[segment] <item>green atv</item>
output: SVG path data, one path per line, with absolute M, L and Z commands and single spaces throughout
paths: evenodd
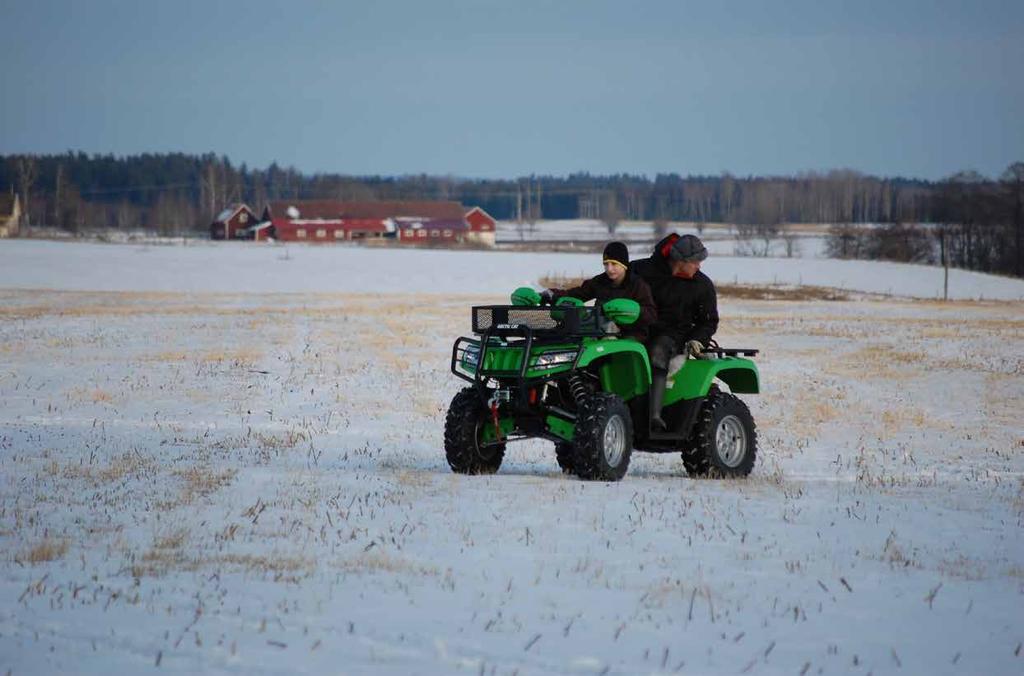
M 646 349 L 640 341 L 617 336 L 618 325 L 627 326 L 639 318 L 639 305 L 633 300 L 616 299 L 599 306 L 586 306 L 577 299 L 563 298 L 553 306 L 540 306 L 537 292 L 524 286 L 512 294 L 513 305 L 473 306 L 471 327 L 476 338 L 458 337 L 452 349 L 451 368 L 455 375 L 472 383 L 454 396 L 446 416 L 444 439 L 447 462 L 455 473 L 488 474 L 499 470 L 508 441 L 539 437 L 554 441 L 557 461 L 562 470 L 588 480 L 618 481 L 626 474 L 632 450 L 680 454 L 690 476 L 740 477 L 750 474 L 756 458 L 756 429 L 748 408 L 734 393 L 759 393 L 759 375 L 755 364 L 745 357 L 757 355 L 757 349 L 723 349 L 713 344 L 701 359 L 688 359 L 669 377 L 662 413 L 667 431 L 651 430 L 649 403 L 651 369 Z M 721 391 L 715 379 L 728 385 L 729 392 Z

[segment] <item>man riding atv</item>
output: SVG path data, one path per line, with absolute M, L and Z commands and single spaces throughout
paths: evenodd
M 657 242 L 651 257 L 634 262 L 630 267 L 631 272 L 641 278 L 650 286 L 657 309 L 657 318 L 650 330 L 650 336 L 646 342 L 652 373 L 650 396 L 651 425 L 653 430 L 664 431 L 667 425 L 661 416 L 669 364 L 673 356 L 682 352 L 697 358 L 710 343 L 719 323 L 716 291 L 712 280 L 699 270 L 702 262 L 709 253 L 699 238 L 689 234 L 680 236 L 674 233 Z

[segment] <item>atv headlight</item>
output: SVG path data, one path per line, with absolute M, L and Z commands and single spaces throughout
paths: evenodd
M 468 367 L 474 368 L 479 364 L 480 348 L 478 345 L 469 345 L 463 350 L 462 363 Z
M 574 350 L 572 351 L 564 351 L 550 352 L 539 355 L 534 362 L 534 366 L 540 368 L 550 368 L 558 365 L 575 362 L 578 352 Z

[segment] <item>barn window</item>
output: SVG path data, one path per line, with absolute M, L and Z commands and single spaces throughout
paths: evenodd
M 240 213 L 239 218 L 239 222 L 243 224 L 248 222 L 248 214 L 244 211 Z
M 345 235 L 345 231 L 341 229 L 338 229 L 334 231 L 334 235 L 335 239 L 343 239 Z
M 452 235 L 452 230 L 450 229 L 445 229 L 443 232 L 444 237 L 451 237 Z
M 430 236 L 435 238 L 439 237 L 440 233 L 439 230 L 431 230 L 430 232 Z
M 416 231 L 416 236 L 419 237 L 426 237 L 427 235 L 427 231 L 421 229 Z
M 321 228 L 316 230 L 316 237 L 319 238 L 326 238 L 326 229 Z
M 303 239 L 306 238 L 306 234 L 307 234 L 305 229 L 299 228 L 301 229 L 297 229 L 296 234 L 297 238 Z

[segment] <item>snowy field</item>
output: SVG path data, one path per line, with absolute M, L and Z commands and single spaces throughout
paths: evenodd
M 617 239 L 648 250 L 658 238 L 649 221 L 625 221 L 616 228 L 614 235 L 609 234 L 607 224 L 595 219 L 541 220 L 533 224 L 510 221 L 497 222 L 496 239 L 499 246 L 527 243 L 551 243 L 600 246 L 611 239 Z M 699 235 L 713 256 L 750 255 L 752 246 L 760 253 L 766 245 L 761 241 L 744 242 L 738 239 L 735 227 L 725 224 L 705 224 Z M 792 241 L 790 258 L 826 258 L 825 239 L 827 226 L 796 224 L 790 226 Z M 787 242 L 778 236 L 768 244 L 770 254 L 782 257 L 787 255 Z M 674 224 L 668 230 L 697 233 L 696 224 Z
M 552 275 L 591 276 L 601 271 L 600 254 L 395 249 L 332 245 L 272 245 L 236 242 L 189 241 L 189 245 L 120 245 L 54 242 L 37 240 L 0 240 L 0 288 L 87 291 L 149 291 L 175 293 L 406 293 L 411 290 L 433 293 L 495 293 L 503 296 L 519 285 L 536 285 L 540 278 Z M 912 298 L 943 298 L 943 270 L 932 266 L 825 259 L 734 257 L 712 253 L 701 268 L 719 283 L 738 284 L 835 287 L 844 291 Z M 953 269 L 949 276 L 949 298 L 963 300 L 1024 300 L 1024 280 Z M 651 254 L 648 246 L 630 245 L 633 259 Z
M 709 259 L 706 270 L 721 282 L 831 285 L 868 294 L 849 301 L 756 301 L 722 297 L 720 344 L 759 347 L 763 394 L 745 396 L 759 425 L 760 457 L 748 481 L 689 480 L 677 456 L 636 454 L 623 482 L 583 483 L 558 472 L 550 443 L 511 444 L 500 473 L 487 477 L 454 476 L 445 463 L 441 442 L 444 410 L 462 384 L 448 370 L 452 340 L 469 332 L 469 305 L 504 301 L 510 288 L 553 274 L 597 273 L 594 255 L 485 253 L 228 244 L 180 247 L 0 241 L 0 674 L 106 673 L 339 674 L 1020 674 L 1024 669 L 1024 313 L 1023 282 L 954 271 L 949 288 L 958 301 L 913 300 L 941 294 L 941 272 L 916 266 L 809 260 Z

